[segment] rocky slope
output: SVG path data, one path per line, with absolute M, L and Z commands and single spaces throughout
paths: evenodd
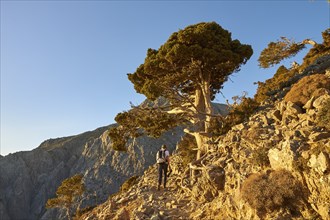
M 174 173 L 169 179 L 169 187 L 165 190 L 157 191 L 157 169 L 154 165 L 140 177 L 138 183 L 132 186 L 127 192 L 123 192 L 110 198 L 106 202 L 80 218 L 88 220 L 95 219 L 330 219 L 330 160 L 329 156 L 330 150 L 330 132 L 316 126 L 315 121 L 316 113 L 324 101 L 330 99 L 330 94 L 320 97 L 306 107 L 306 111 L 292 103 L 287 103 L 283 101 L 277 103 L 273 106 L 269 106 L 251 117 L 248 122 L 236 126 L 225 136 L 221 140 L 212 150 L 199 161 L 194 162 L 190 169 L 181 165 L 179 156 L 174 154 L 172 162 Z M 300 201 L 295 208 L 283 207 L 261 216 L 242 197 L 242 186 L 248 177 L 253 173 L 271 172 L 283 169 L 289 171 L 307 193 L 305 198 Z
M 106 202 L 78 218 L 83 220 L 106 219 L 151 219 L 155 220 L 178 219 L 301 219 L 330 219 L 330 131 L 318 123 L 318 114 L 326 103 L 330 103 L 330 91 L 325 89 L 323 94 L 312 98 L 302 107 L 290 101 L 283 101 L 283 92 L 275 100 L 264 103 L 255 114 L 250 117 L 246 122 L 236 125 L 225 135 L 218 138 L 210 151 L 199 160 L 184 166 L 182 162 L 182 156 L 173 153 L 171 165 L 175 172 L 170 176 L 168 188 L 157 192 L 157 165 L 151 167 L 128 189 L 108 198 Z M 327 63 L 321 74 L 327 73 L 330 78 L 329 55 L 324 57 L 320 65 Z M 308 69 L 304 74 L 309 75 Z M 282 90 L 287 92 L 290 88 Z
M 55 219 L 62 218 L 61 213 L 54 209 L 49 210 L 45 214 L 45 203 L 49 198 L 54 196 L 57 188 L 63 180 L 78 173 L 83 174 L 86 191 L 80 204 L 81 208 L 88 206 L 92 206 L 105 201 L 109 194 L 116 192 L 121 184 L 130 176 L 142 174 L 144 170 L 152 164 L 157 150 L 160 145 L 166 143 L 172 150 L 182 135 L 181 129 L 177 129 L 166 133 L 158 139 L 143 137 L 132 140 L 126 154 L 113 151 L 110 146 L 110 141 L 107 135 L 108 126 L 97 129 L 93 131 L 70 137 L 47 140 L 34 150 L 27 152 L 22 152 L 16 153 L 0 158 L 0 220 L 43 219 Z

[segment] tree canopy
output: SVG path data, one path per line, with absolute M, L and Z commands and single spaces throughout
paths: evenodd
M 241 65 L 246 63 L 253 53 L 252 49 L 250 45 L 241 44 L 239 40 L 232 40 L 230 32 L 224 29 L 215 22 L 204 22 L 193 25 L 191 25 L 182 30 L 173 33 L 169 38 L 158 50 L 152 49 L 148 49 L 144 63 L 140 65 L 134 73 L 129 73 L 128 78 L 134 85 L 135 90 L 139 93 L 143 94 L 150 100 L 155 100 L 161 98 L 167 99 L 167 105 L 156 108 L 136 107 L 127 112 L 118 114 L 116 120 L 120 126 L 110 130 L 110 134 L 117 149 L 126 149 L 121 145 L 126 142 L 124 139 L 144 132 L 150 134 L 155 132 L 158 137 L 162 132 L 180 124 L 187 123 L 191 123 L 187 132 L 195 136 L 199 149 L 203 144 L 201 137 L 201 133 L 207 133 L 210 126 L 210 119 L 214 116 L 211 102 L 223 87 L 224 83 L 232 73 L 239 71 Z
M 279 63 L 284 59 L 292 57 L 305 47 L 305 43 L 296 43 L 296 42 L 285 37 L 281 37 L 281 40 L 277 40 L 277 42 L 270 42 L 267 47 L 262 51 L 258 60 L 259 64 L 260 67 L 264 68 L 268 68 L 274 65 Z
M 245 64 L 253 53 L 251 47 L 248 45 L 241 44 L 239 40 L 231 40 L 231 33 L 224 29 L 214 21 L 207 23 L 201 23 L 189 26 L 184 29 L 174 33 L 170 36 L 166 43 L 161 46 L 158 50 L 148 49 L 147 56 L 144 63 L 139 66 L 134 74 L 128 74 L 129 79 L 133 84 L 137 92 L 146 95 L 147 98 L 153 100 L 161 96 L 171 99 L 173 98 L 173 92 L 178 92 L 182 95 L 190 95 L 200 88 L 204 82 L 209 82 L 211 98 L 222 89 L 223 84 L 231 73 L 238 71 L 241 64 Z
M 56 197 L 54 198 L 49 199 L 46 204 L 46 208 L 52 208 L 56 207 L 60 208 L 64 208 L 69 219 L 71 219 L 71 207 L 74 203 L 76 197 L 82 195 L 85 189 L 82 180 L 83 177 L 80 173 L 69 178 L 65 179 L 62 183 L 58 188 L 56 192 Z

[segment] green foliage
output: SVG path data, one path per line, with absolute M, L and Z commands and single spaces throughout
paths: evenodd
M 166 110 L 162 109 L 150 109 L 147 111 L 139 111 L 134 109 L 128 112 L 118 114 L 116 120 L 120 126 L 111 131 L 110 134 L 118 144 L 114 144 L 114 149 L 124 149 L 123 144 L 130 137 L 134 137 L 143 133 L 155 137 L 159 137 L 163 132 L 183 123 L 187 123 L 193 119 L 200 122 L 192 125 L 195 126 L 191 129 L 197 132 L 204 132 L 208 127 L 209 120 L 204 120 L 211 111 L 211 101 L 222 88 L 224 83 L 228 80 L 229 75 L 239 70 L 241 65 L 246 63 L 253 53 L 252 49 L 250 45 L 241 44 L 239 40 L 233 40 L 230 33 L 215 22 L 204 22 L 189 26 L 184 29 L 172 34 L 167 41 L 158 50 L 152 49 L 148 49 L 144 63 L 140 65 L 134 73 L 128 74 L 128 78 L 134 85 L 135 90 L 139 93 L 144 94 L 148 99 L 153 101 L 160 97 L 164 98 L 170 102 Z M 168 114 L 169 110 L 175 110 L 176 113 Z
M 255 99 L 245 97 L 241 97 L 239 103 L 238 103 L 232 107 L 225 119 L 214 118 L 211 123 L 212 134 L 215 135 L 221 135 L 227 133 L 231 128 L 232 127 L 243 122 L 249 118 L 255 111 L 259 105 L 257 105 L 259 104 L 253 100 Z
M 279 63 L 284 59 L 289 58 L 295 55 L 300 51 L 306 47 L 303 43 L 297 43 L 284 37 L 280 37 L 282 38 L 276 42 L 271 42 L 269 43 L 267 48 L 266 48 L 262 51 L 258 60 L 259 64 L 260 67 L 264 68 L 268 68 L 274 65 Z
M 174 91 L 179 91 L 181 95 L 189 95 L 195 91 L 201 82 L 206 81 L 210 81 L 212 98 L 221 89 L 223 84 L 231 73 L 239 70 L 240 64 L 245 64 L 252 54 L 251 46 L 242 44 L 237 40 L 232 40 L 230 33 L 215 22 L 204 23 L 189 26 L 184 29 L 172 34 L 166 43 L 161 46 L 158 50 L 149 49 L 144 63 L 137 68 L 136 72 L 128 75 L 129 80 L 134 84 L 136 91 L 145 95 L 151 100 L 155 100 L 157 97 L 162 96 L 171 100 L 178 94 Z
M 299 72 L 303 72 L 307 67 L 315 62 L 317 58 L 324 56 L 326 54 L 330 54 L 330 29 L 328 29 L 322 32 L 323 42 L 322 44 L 315 44 L 309 51 L 304 58 L 302 63 L 297 70 L 293 69 L 289 70 L 283 66 L 280 66 L 274 76 L 264 82 L 258 82 L 258 87 L 257 91 L 255 95 L 255 100 L 259 103 L 261 103 L 268 98 L 272 96 L 285 87 L 289 86 L 298 80 L 293 77 Z M 307 39 L 300 44 L 306 44 L 310 41 Z M 268 48 L 263 51 L 268 51 L 270 54 L 270 48 Z M 274 56 L 281 56 L 281 54 L 279 55 L 274 54 Z M 268 65 L 265 60 L 266 64 L 262 65 Z M 272 42 L 271 44 L 277 44 Z M 262 60 L 262 57 L 258 58 Z
M 317 44 L 312 48 L 309 51 L 303 59 L 303 62 L 301 66 L 300 65 L 300 70 L 303 70 L 310 65 L 314 63 L 316 59 L 326 54 L 330 54 L 330 28 L 329 28 L 322 32 L 322 36 L 323 40 L 322 44 Z
M 273 77 L 269 79 L 264 82 L 258 82 L 258 88 L 254 98 L 255 98 L 256 102 L 261 103 L 273 95 L 278 91 L 284 88 L 285 87 L 290 86 L 290 79 L 297 73 L 293 70 L 288 70 L 285 66 L 281 65 L 277 70 Z
M 84 183 L 83 185 L 82 180 L 83 176 L 80 174 L 78 174 L 64 180 L 58 188 L 56 192 L 56 197 L 54 198 L 48 199 L 46 206 L 47 209 L 56 207 L 61 208 L 63 208 L 67 210 L 67 214 L 70 219 L 71 215 L 70 210 L 74 202 L 77 197 L 82 195 L 85 190 Z
M 134 185 L 138 183 L 138 180 L 139 176 L 133 176 L 131 177 L 124 182 L 120 188 L 121 193 L 122 192 L 126 192 Z
M 317 119 L 316 119 L 318 126 L 323 127 L 324 127 L 329 130 L 330 130 L 330 99 L 328 99 L 325 103 L 320 110 L 317 115 Z
M 251 207 L 257 210 L 259 215 L 263 215 L 274 211 L 283 208 L 287 208 L 294 211 L 298 204 L 299 205 L 303 196 L 302 186 L 301 186 L 300 182 L 295 179 L 289 171 L 285 170 L 279 170 L 275 171 L 269 171 L 266 173 L 261 173 L 253 174 L 246 179 L 242 186 L 241 193 L 244 200 L 248 202 Z
M 185 168 L 191 162 L 196 159 L 195 151 L 192 149 L 197 148 L 197 144 L 195 139 L 193 136 L 186 134 L 182 137 L 182 138 L 178 144 L 177 149 L 177 154 L 181 156 L 180 157 L 182 160 L 182 164 Z
M 251 163 L 257 166 L 263 167 L 267 167 L 270 166 L 270 162 L 268 157 L 268 153 L 269 149 L 265 147 L 260 147 L 257 149 L 253 150 L 252 154 Z
M 285 97 L 284 96 L 285 101 L 290 101 L 299 105 L 302 106 L 310 99 L 314 96 L 316 98 L 323 94 L 322 89 L 324 88 L 330 90 L 330 79 L 326 76 L 323 74 L 315 74 L 313 75 L 307 76 L 298 81 L 297 83 L 292 86 L 291 90 L 287 93 Z
M 163 132 L 175 127 L 179 124 L 183 124 L 184 120 L 182 119 L 181 115 L 172 115 L 158 109 L 149 109 L 135 108 L 129 111 L 120 113 L 115 117 L 115 121 L 120 125 L 109 129 L 109 135 L 112 142 L 112 146 L 114 150 L 122 151 L 126 151 L 126 143 L 129 137 L 138 137 L 144 134 L 156 138 L 158 138 Z
M 128 138 L 127 137 L 125 134 L 126 133 L 123 128 L 122 126 L 116 126 L 118 127 L 113 127 L 108 130 L 108 134 L 111 139 L 111 145 L 114 150 L 119 151 L 123 151 L 123 152 L 127 151 L 126 144 Z

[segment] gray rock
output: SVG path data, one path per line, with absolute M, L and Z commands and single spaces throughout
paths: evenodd
M 89 206 L 93 206 L 103 202 L 113 193 L 118 191 L 122 183 L 128 178 L 134 175 L 141 175 L 145 169 L 154 163 L 156 153 L 161 145 L 166 143 L 170 150 L 174 150 L 176 144 L 180 139 L 183 134 L 181 127 L 166 133 L 158 139 L 143 137 L 131 140 L 128 149 L 127 153 L 120 153 L 111 149 L 111 141 L 106 132 L 110 126 L 106 126 L 93 131 L 74 136 L 47 140 L 33 151 L 16 153 L 0 158 L 0 219 L 60 219 L 64 217 L 58 209 L 53 209 L 45 210 L 45 204 L 48 199 L 55 196 L 55 191 L 64 179 L 79 173 L 83 174 L 83 179 L 86 189 L 79 206 L 82 209 Z

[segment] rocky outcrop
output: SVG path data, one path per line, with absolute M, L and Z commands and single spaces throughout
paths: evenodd
M 176 154 L 172 155 L 171 164 L 173 171 L 169 179 L 169 187 L 165 190 L 157 191 L 157 167 L 153 166 L 140 177 L 138 183 L 134 185 L 127 191 L 110 198 L 103 204 L 84 214 L 81 218 L 86 220 L 101 219 L 218 219 L 330 219 L 330 135 L 330 131 L 318 126 L 317 115 L 322 105 L 313 97 L 303 109 L 291 102 L 279 101 L 271 105 L 265 106 L 246 122 L 235 126 L 225 135 L 219 138 L 219 143 L 198 161 L 194 161 L 190 166 L 183 167 L 180 156 Z M 276 204 L 283 204 L 283 205 L 263 213 L 251 207 L 250 202 L 243 199 L 242 187 L 251 175 L 260 173 L 266 176 L 272 173 L 282 173 L 292 178 L 299 189 L 295 191 L 302 194 L 296 197 L 286 196 L 295 200 L 286 205 L 284 201 L 274 199 Z M 281 185 L 281 176 L 277 176 L 278 180 L 272 188 L 276 193 L 276 186 L 284 194 L 282 198 L 286 198 L 285 192 L 290 193 L 290 189 L 286 191 L 287 184 Z M 329 97 L 325 94 L 317 99 L 325 100 Z M 269 196 L 266 191 L 272 186 L 266 186 L 262 189 Z
M 167 133 L 157 139 L 142 137 L 130 141 L 127 153 L 122 153 L 112 150 L 111 146 L 111 142 L 107 134 L 108 126 L 93 131 L 70 137 L 47 140 L 33 151 L 16 153 L 0 158 L 0 220 L 33 219 L 65 219 L 61 212 L 55 209 L 45 211 L 45 203 L 49 198 L 54 196 L 57 188 L 63 180 L 78 173 L 83 174 L 83 179 L 86 189 L 81 201 L 79 208 L 83 208 L 96 205 L 105 201 L 111 193 L 118 191 L 120 185 L 129 177 L 133 175 L 141 175 L 145 169 L 154 163 L 155 153 L 160 145 L 166 143 L 172 150 L 182 135 L 182 129 L 178 128 Z

